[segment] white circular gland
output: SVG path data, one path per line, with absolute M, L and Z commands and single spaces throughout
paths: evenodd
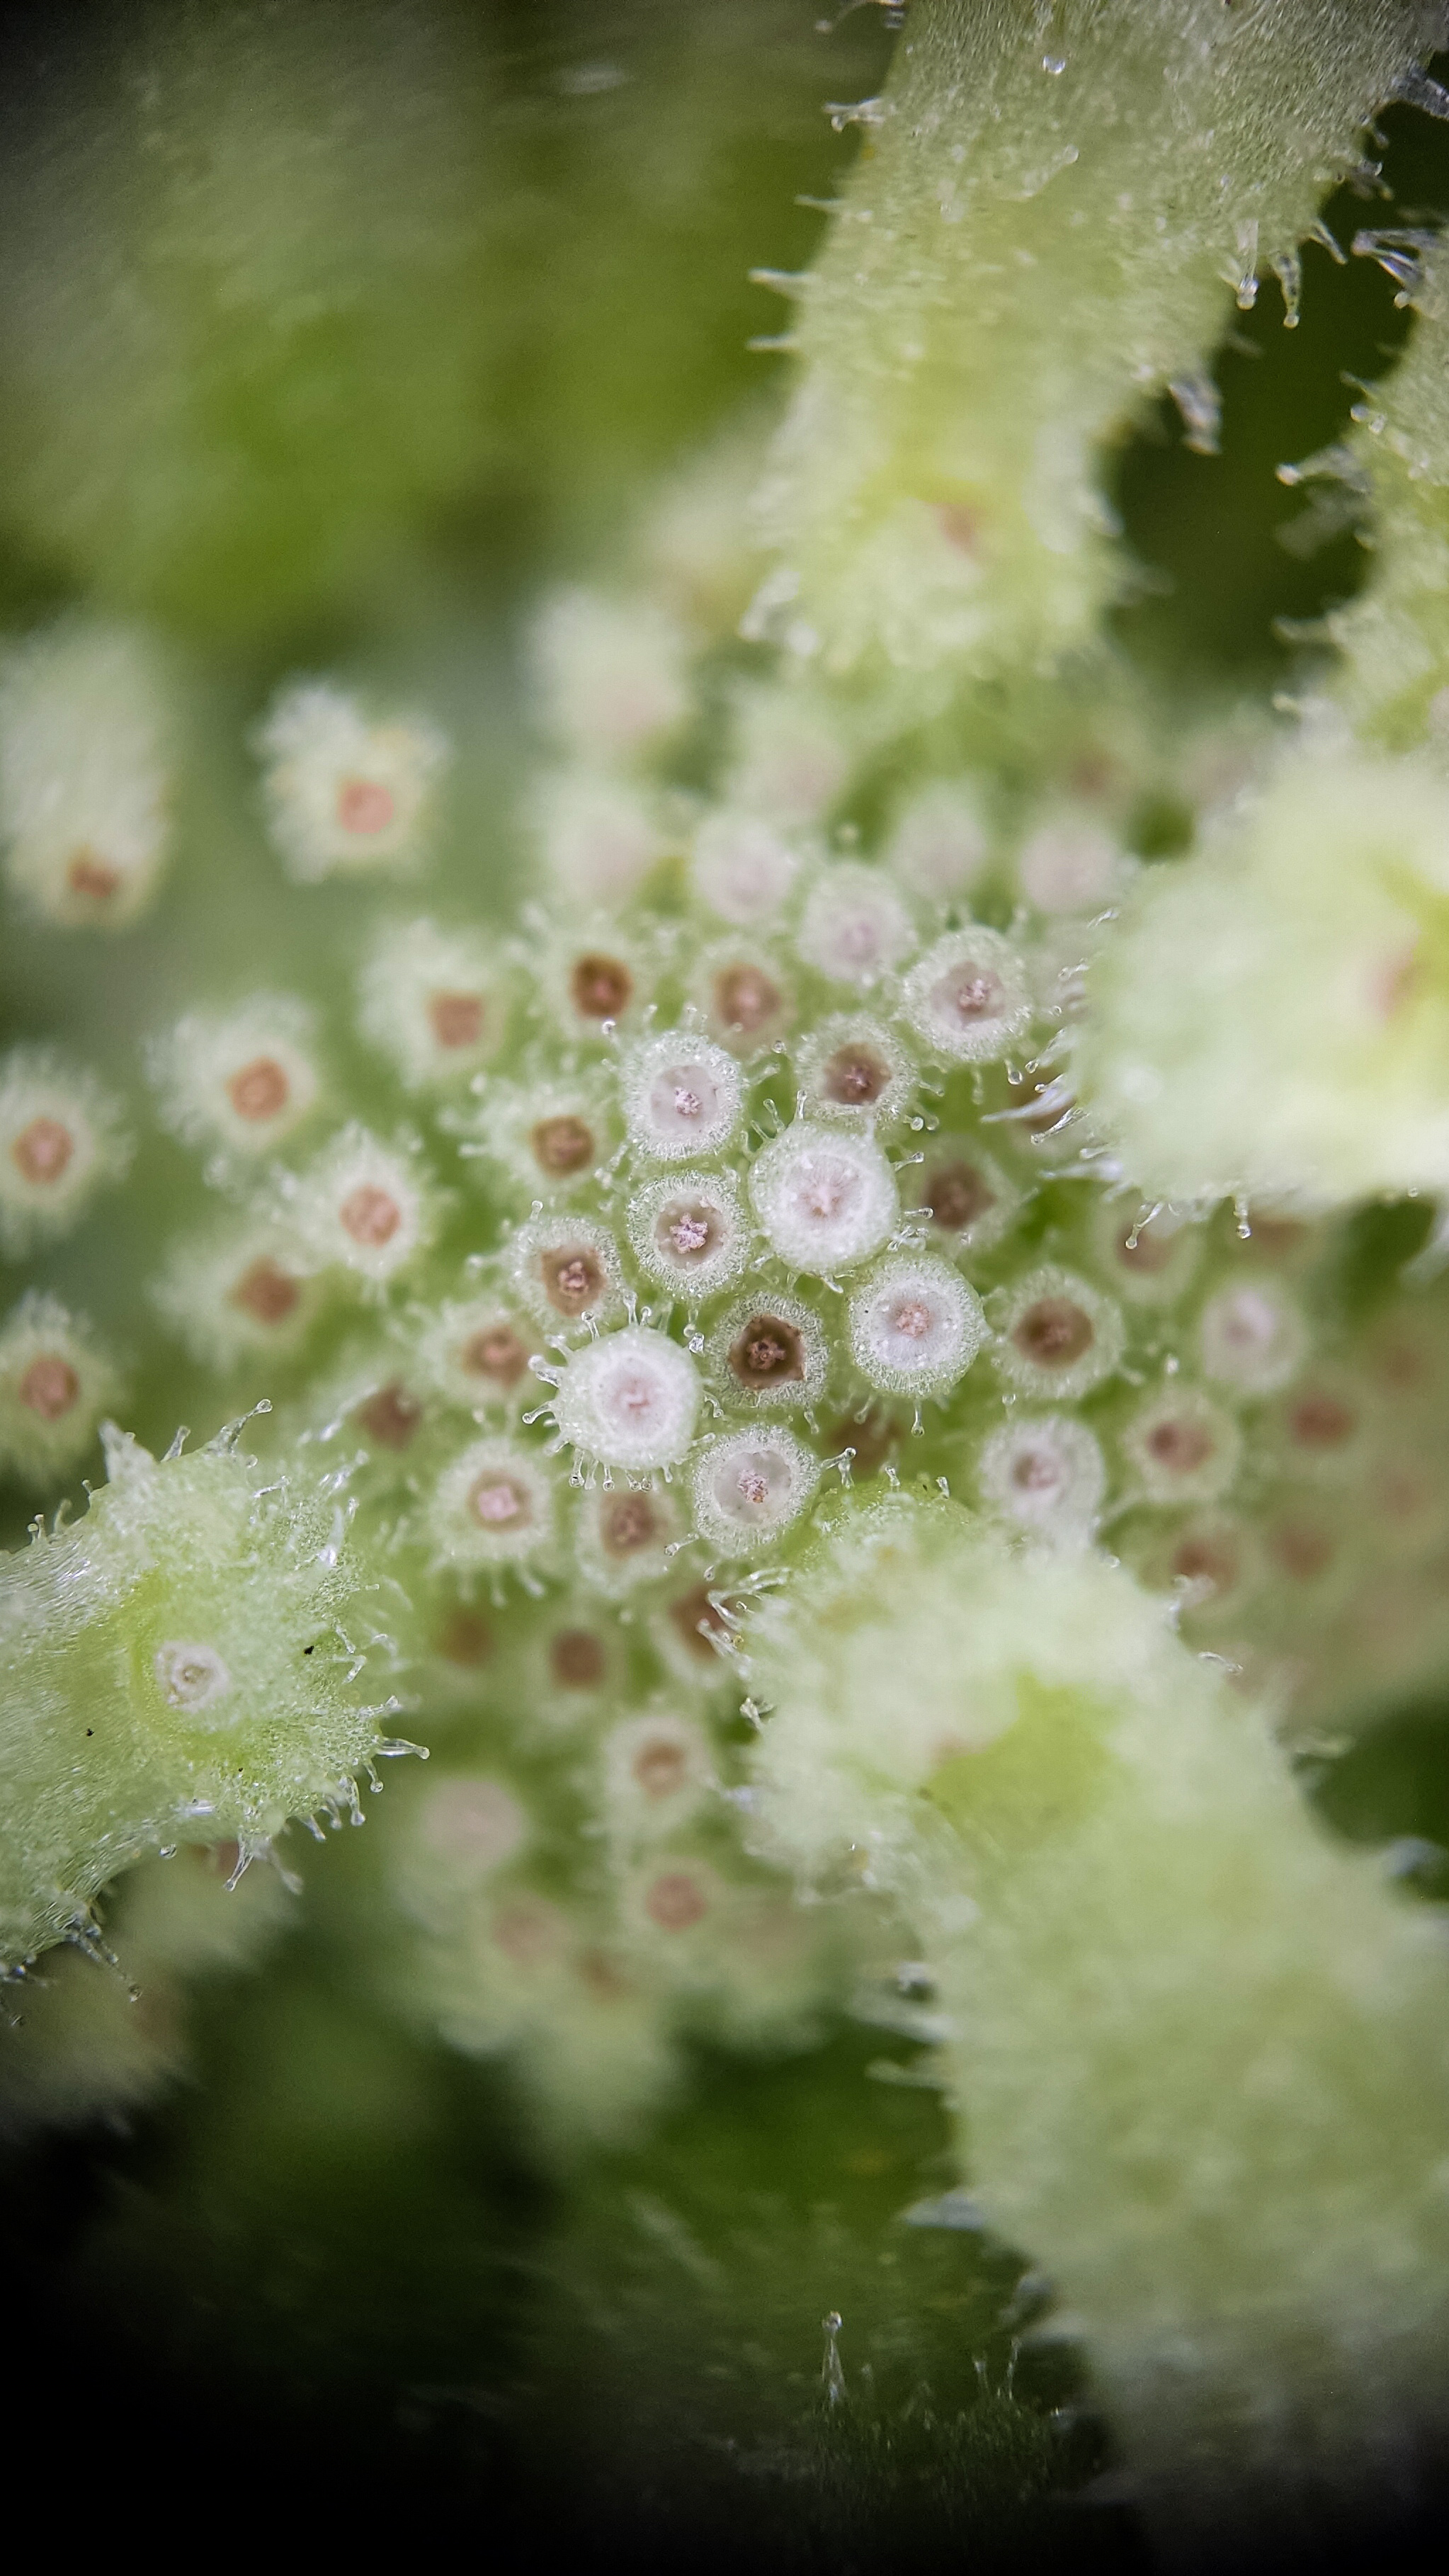
M 852 1356 L 865 1379 L 882 1392 L 919 1396 L 944 1394 L 966 1372 L 986 1337 L 986 1322 L 979 1300 L 953 1265 L 934 1257 L 904 1255 L 882 1264 L 852 1296 L 848 1315 Z
M 820 1471 L 818 1461 L 791 1432 L 779 1426 L 744 1429 L 709 1442 L 693 1473 L 693 1501 L 696 1524 L 705 1543 L 724 1555 L 755 1555 L 772 1544 L 798 1517 L 813 1495 Z
M 693 1440 L 700 1399 L 699 1378 L 691 1356 L 662 1333 L 643 1326 L 631 1326 L 589 1344 L 571 1358 L 557 1387 L 553 1410 L 559 1433 L 581 1453 L 625 1470 L 651 1470 L 679 1463 Z
M 669 1031 L 632 1050 L 624 1062 L 622 1096 L 627 1133 L 637 1150 L 653 1159 L 673 1162 L 718 1153 L 728 1145 L 738 1129 L 743 1101 L 742 1077 L 735 1061 L 723 1048 L 686 1031 Z
M 914 966 L 905 981 L 902 1008 L 907 1023 L 934 1054 L 954 1063 L 983 1062 L 998 1059 L 1027 1025 L 1031 1015 L 1027 977 L 1021 959 L 999 932 L 975 926 L 939 939 Z
M 869 1258 L 887 1243 L 900 1217 L 895 1172 L 873 1138 L 797 1121 L 760 1152 L 750 1171 L 750 1189 L 757 1217 L 775 1252 L 792 1270 L 824 1276 Z

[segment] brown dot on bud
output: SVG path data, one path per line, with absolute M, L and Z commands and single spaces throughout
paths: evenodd
M 386 1190 L 372 1184 L 363 1184 L 349 1193 L 339 1209 L 339 1221 L 344 1231 L 363 1248 L 380 1249 L 392 1239 L 402 1222 L 402 1213 L 395 1198 Z
M 1302 1521 L 1290 1520 L 1282 1523 L 1268 1534 L 1268 1550 L 1275 1563 L 1293 1581 L 1310 1582 L 1325 1570 L 1333 1554 L 1333 1541 L 1327 1532 Z
M 1114 1235 L 1113 1247 L 1116 1258 L 1127 1271 L 1139 1276 L 1155 1276 L 1163 1272 L 1173 1257 L 1176 1241 L 1174 1233 L 1153 1233 L 1147 1226 L 1134 1224 L 1122 1226 Z
M 1216 1594 L 1230 1592 L 1239 1579 L 1240 1561 L 1238 1549 L 1226 1535 L 1193 1533 L 1180 1541 L 1172 1556 L 1170 1570 L 1177 1579 L 1199 1585 L 1208 1584 Z
M 604 1291 L 605 1279 L 602 1265 L 592 1249 L 561 1247 L 542 1253 L 538 1258 L 538 1270 L 548 1301 L 559 1313 L 571 1318 L 581 1315 L 599 1300 Z
M 519 1480 L 502 1471 L 488 1471 L 471 1488 L 469 1503 L 475 1518 L 484 1529 L 496 1530 L 509 1529 L 525 1525 L 532 1519 L 532 1500 L 528 1490 Z
M 723 1646 L 729 1639 L 728 1625 L 716 1603 L 711 1599 L 709 1586 L 702 1582 L 669 1602 L 668 1616 L 678 1635 L 693 1657 L 709 1668 L 718 1664 L 716 1640 Z
M 38 1116 L 13 1139 L 10 1156 L 23 1177 L 35 1186 L 52 1185 L 61 1178 L 72 1159 L 75 1148 L 71 1131 L 60 1121 L 50 1116 Z
M 667 1932 L 678 1932 L 691 1928 L 703 1919 L 708 1910 L 707 1901 L 696 1880 L 683 1871 L 664 1873 L 651 1884 L 645 1900 L 645 1910 L 653 1922 Z
M 641 1491 L 607 1494 L 601 1507 L 599 1525 L 601 1542 L 607 1555 L 621 1560 L 655 1544 L 660 1534 L 660 1521 L 657 1507 L 651 1496 Z
M 1185 1418 L 1166 1418 L 1153 1425 L 1144 1444 L 1149 1455 L 1170 1474 L 1192 1474 L 1213 1455 L 1216 1444 L 1211 1434 L 1201 1423 Z
M 597 1158 L 593 1132 L 583 1120 L 572 1114 L 562 1114 L 539 1121 L 530 1132 L 530 1148 L 541 1170 L 551 1177 L 565 1178 L 584 1170 Z
M 524 1898 L 500 1910 L 493 1920 L 493 1938 L 498 1948 L 519 1966 L 539 1965 L 555 1955 L 560 1945 L 560 1923 L 556 1910 L 541 1900 L 531 1900 Z
M 794 1324 L 765 1312 L 750 1317 L 728 1352 L 728 1365 L 739 1384 L 749 1390 L 802 1382 L 805 1375 L 805 1346 L 802 1334 Z
M 761 968 L 740 963 L 722 970 L 714 980 L 714 1004 L 716 1016 L 722 1025 L 749 1035 L 756 1034 L 779 1016 L 783 1006 L 779 988 Z
M 336 808 L 337 821 L 343 830 L 364 837 L 372 836 L 389 829 L 395 820 L 396 806 L 392 791 L 379 781 L 351 776 L 341 782 L 337 791 Z
M 978 1167 L 963 1159 L 938 1164 L 928 1175 L 922 1201 L 927 1208 L 933 1223 L 942 1231 L 956 1233 L 978 1220 L 995 1204 L 995 1196 Z
M 31 1360 L 19 1381 L 18 1394 L 21 1403 L 46 1421 L 58 1420 L 73 1407 L 79 1392 L 79 1379 L 73 1367 L 60 1354 L 40 1354 Z
M 627 1010 L 634 991 L 634 978 L 623 961 L 593 952 L 578 958 L 572 969 L 569 987 L 574 1007 L 581 1017 L 600 1021 L 617 1019 Z
M 463 1668 L 476 1668 L 486 1662 L 493 1652 L 494 1640 L 489 1623 L 473 1609 L 460 1606 L 452 1611 L 439 1636 L 438 1651 L 446 1659 Z
M 604 1644 L 596 1634 L 582 1627 L 560 1630 L 551 1640 L 548 1661 L 553 1680 L 562 1688 L 573 1690 L 596 1690 L 605 1680 L 607 1660 Z
M 1300 1446 L 1314 1450 L 1332 1449 L 1350 1438 L 1356 1426 L 1356 1417 L 1348 1405 L 1326 1392 L 1316 1391 L 1300 1397 L 1290 1409 L 1289 1420 L 1290 1437 Z
M 687 1759 L 683 1748 L 670 1738 L 663 1736 L 646 1741 L 637 1751 L 631 1766 L 633 1776 L 646 1797 L 652 1800 L 660 1800 L 675 1794 L 686 1784 L 688 1773 Z
M 1094 1328 L 1090 1315 L 1067 1298 L 1053 1296 L 1039 1299 L 1030 1306 L 1013 1327 L 1011 1337 L 1018 1351 L 1033 1364 L 1045 1368 L 1063 1368 L 1071 1366 L 1089 1350 L 1094 1340 Z
M 436 1043 L 444 1050 L 460 1050 L 475 1047 L 481 1038 L 483 1025 L 483 1005 L 480 995 L 465 992 L 442 991 L 431 994 L 427 1004 L 427 1015 Z
M 826 1455 L 837 1456 L 848 1448 L 852 1451 L 851 1472 L 853 1480 L 866 1480 L 878 1473 L 900 1441 L 901 1425 L 886 1408 L 872 1404 L 862 1421 L 846 1415 L 836 1423 L 829 1436 Z
M 589 1993 L 602 2002 L 617 2001 L 632 1991 L 628 1981 L 614 1961 L 605 1952 L 592 1947 L 581 1954 L 577 1963 L 579 1977 Z
M 892 1078 L 892 1069 L 880 1052 L 862 1043 L 841 1045 L 826 1061 L 820 1077 L 820 1087 L 825 1098 L 841 1106 L 872 1107 L 886 1091 Z
M 720 1231 L 718 1211 L 699 1201 L 674 1201 L 662 1211 L 655 1225 L 655 1239 L 659 1249 L 666 1257 L 679 1264 L 696 1265 L 707 1259 L 718 1246 Z
M 297 1307 L 301 1294 L 300 1284 L 269 1257 L 262 1256 L 249 1265 L 228 1293 L 228 1302 L 263 1324 L 274 1325 L 283 1322 Z
M 943 538 L 957 551 L 969 558 L 975 558 L 978 552 L 985 517 L 979 508 L 958 502 L 937 504 L 934 513 Z
M 519 1334 L 506 1324 L 496 1324 L 475 1333 L 463 1345 L 459 1353 L 460 1366 L 465 1373 L 483 1378 L 507 1390 L 517 1384 L 527 1370 L 529 1353 Z
M 227 1095 L 236 1114 L 245 1121 L 258 1123 L 274 1118 L 286 1108 L 290 1098 L 290 1084 L 284 1068 L 273 1058 L 261 1055 L 238 1070 L 226 1083 Z
M 360 1428 L 370 1437 L 386 1447 L 399 1452 L 408 1447 L 421 1421 L 422 1407 L 400 1381 L 394 1380 L 379 1390 L 358 1407 L 355 1418 Z
M 69 891 L 85 900 L 101 904 L 108 902 L 120 891 L 124 881 L 122 872 L 104 859 L 89 845 L 82 845 L 71 856 L 66 867 L 66 884 Z

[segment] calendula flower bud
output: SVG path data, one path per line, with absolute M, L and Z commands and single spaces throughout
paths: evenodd
M 1164 1210 L 1141 1214 L 1139 1202 L 1107 1197 L 1096 1210 L 1092 1230 L 1094 1248 L 1110 1279 L 1113 1291 L 1133 1304 L 1174 1304 L 1190 1284 L 1201 1261 L 1206 1239 L 1204 1228 Z
M 94 1438 L 99 1417 L 115 1402 L 118 1376 L 84 1324 L 53 1297 L 29 1291 L 0 1328 L 0 1470 L 36 1487 L 48 1486 L 86 1452 Z
M 1126 1336 L 1120 1309 L 1081 1277 L 1055 1265 L 1043 1265 L 1001 1293 L 994 1356 L 998 1369 L 1009 1384 L 1028 1396 L 1069 1401 L 1081 1397 L 1117 1370 Z
M 748 942 L 720 942 L 707 949 L 696 962 L 690 985 L 692 1001 L 701 1014 L 708 1034 L 738 1057 L 748 1060 L 777 1043 L 795 1023 L 796 999 L 793 981 L 773 952 Z
M 225 1014 L 191 1013 L 147 1048 L 146 1062 L 163 1122 L 188 1141 L 220 1148 L 226 1153 L 253 1157 L 274 1149 L 301 1124 L 317 1103 L 320 1085 L 311 1010 L 291 996 L 257 995 Z
M 304 1250 L 315 1267 L 346 1270 L 374 1293 L 382 1292 L 431 1242 L 437 1223 L 439 1197 L 427 1178 L 415 1139 L 390 1147 L 354 1122 L 299 1174 L 281 1176 L 281 1202 Z
M 417 1365 L 424 1381 L 448 1402 L 478 1412 L 517 1413 L 536 1388 L 528 1363 L 541 1346 L 536 1330 L 515 1305 L 491 1292 L 448 1302 L 422 1320 L 416 1342 Z
M 481 1103 L 475 1112 L 445 1113 L 445 1122 L 466 1139 L 464 1154 L 489 1160 L 515 1193 L 522 1191 L 527 1202 L 556 1203 L 577 1197 L 599 1181 L 618 1141 L 617 1119 L 597 1069 L 567 1078 L 517 1084 L 490 1077 L 477 1086 Z
M 676 1465 L 686 1455 L 694 1436 L 700 1400 L 699 1376 L 690 1354 L 654 1328 L 634 1324 L 590 1342 L 570 1356 L 558 1379 L 552 1411 L 559 1435 L 581 1457 L 630 1472 L 645 1472 Z
M 636 942 L 621 938 L 612 922 L 598 916 L 575 927 L 559 925 L 546 935 L 539 970 L 540 989 L 555 1038 L 570 1046 L 605 1047 L 618 1029 L 637 1027 L 649 998 L 649 977 Z
M 733 1649 L 736 1635 L 720 1605 L 724 1595 L 716 1579 L 687 1568 L 676 1589 L 665 1598 L 648 1625 L 651 1641 L 676 1683 L 686 1690 L 712 1696 L 734 1685 Z
M 593 1329 L 613 1321 L 623 1312 L 622 1281 L 616 1242 L 607 1228 L 594 1219 L 542 1212 L 516 1231 L 508 1247 L 507 1262 L 513 1290 L 531 1318 L 555 1335 L 567 1329 Z
M 1238 1613 L 1260 1585 L 1264 1570 L 1262 1550 L 1255 1534 L 1244 1520 L 1228 1512 L 1197 1512 L 1178 1523 L 1165 1539 L 1155 1535 L 1133 1551 L 1134 1564 L 1140 1556 L 1142 1578 L 1152 1589 L 1172 1592 L 1197 1621 L 1213 1623 Z
M 574 755 L 607 766 L 640 757 L 674 730 L 689 710 L 686 639 L 672 617 L 646 599 L 613 600 L 577 587 L 554 593 L 539 610 L 531 636 L 532 655 L 542 686 L 544 720 Z
M 20 1047 L 0 1061 L 0 1246 L 11 1258 L 21 1255 L 31 1243 L 64 1233 L 77 1222 L 97 1187 L 124 1176 L 133 1151 L 118 1105 L 89 1073 L 70 1067 L 48 1051 Z
M 1033 1538 L 1055 1545 L 1082 1546 L 1090 1539 L 1106 1488 L 1106 1468 L 1099 1442 L 1083 1424 L 1064 1414 L 1012 1418 L 991 1434 L 982 1449 L 977 1468 L 978 1485 L 984 1505 Z
M 327 681 L 303 681 L 282 691 L 256 734 L 257 749 L 263 764 L 263 796 L 268 828 L 291 877 L 306 884 L 334 875 L 407 872 L 420 864 L 430 836 L 436 792 L 450 754 L 442 734 L 419 716 L 370 723 L 357 699 Z
M 251 1356 L 291 1357 L 302 1343 L 321 1309 L 325 1291 L 312 1269 L 311 1256 L 293 1232 L 264 1219 L 231 1223 L 175 1245 L 151 1295 L 166 1323 L 199 1362 L 227 1371 Z
M 1301 1364 L 1308 1346 L 1307 1329 L 1299 1309 L 1275 1287 L 1264 1281 L 1219 1291 L 1203 1308 L 1198 1327 L 1202 1364 L 1207 1376 L 1249 1397 L 1267 1396 L 1288 1383 Z
M 802 1410 L 814 1405 L 823 1394 L 830 1372 L 831 1348 L 821 1317 L 798 1297 L 771 1293 L 736 1303 L 715 1326 L 707 1345 L 707 1366 L 720 1399 L 732 1407 L 747 1403 L 751 1410 L 771 1412 Z
M 858 1264 L 881 1249 L 899 1221 L 899 1203 L 895 1175 L 880 1147 L 869 1137 L 799 1119 L 763 1148 L 750 1167 L 749 1185 L 756 1216 L 773 1249 L 789 1269 L 824 1276 Z
M 692 1497 L 696 1528 L 712 1554 L 733 1558 L 753 1557 L 773 1548 L 803 1513 L 815 1493 L 821 1471 L 818 1459 L 783 1425 L 765 1424 L 724 1434 L 705 1443 L 693 1468 Z
M 604 1812 L 616 1849 L 626 1849 L 676 1833 L 701 1807 L 714 1781 L 711 1747 L 703 1728 L 690 1719 L 662 1711 L 624 1722 L 610 1731 L 601 1744 Z
M 489 1437 L 470 1444 L 438 1477 L 427 1506 L 427 1526 L 436 1567 L 448 1566 L 460 1574 L 530 1566 L 551 1551 L 554 1537 L 555 1505 L 553 1478 L 540 1454 L 507 1437 Z
M 1022 1191 L 970 1135 L 943 1132 L 928 1139 L 920 1169 L 912 1177 L 910 1195 L 929 1218 L 934 1240 L 955 1258 L 984 1253 L 994 1247 L 1010 1229 L 1022 1207 Z
M 839 860 L 817 870 L 806 894 L 794 942 L 803 962 L 825 979 L 866 993 L 894 974 L 917 947 L 915 927 L 899 893 L 882 870 Z
M 534 791 L 531 813 L 550 893 L 560 902 L 590 912 L 624 905 L 635 896 L 671 846 L 652 803 L 633 785 L 586 770 L 565 770 L 545 778 Z
M 744 1087 L 737 1063 L 724 1049 L 685 1028 L 659 1033 L 627 1049 L 620 1069 L 620 1095 L 626 1131 L 637 1153 L 655 1161 L 678 1163 L 723 1153 L 736 1141 L 743 1119 Z
M 784 828 L 808 824 L 823 816 L 838 798 L 850 774 L 851 754 L 844 728 L 836 713 L 804 690 L 767 686 L 742 688 L 736 695 L 734 710 L 734 753 L 725 773 L 724 789 L 727 802 L 770 819 Z
M 864 1381 L 879 1392 L 923 1399 L 942 1397 L 964 1375 L 988 1334 L 979 1298 L 951 1263 L 929 1254 L 906 1253 L 890 1256 L 875 1267 L 851 1295 L 846 1318 L 851 1358 Z
M 1024 901 L 1048 917 L 1096 912 L 1113 899 L 1123 877 L 1123 853 L 1114 838 L 1088 817 L 1068 815 L 1040 826 L 1024 840 L 1017 857 L 1017 879 Z
M 841 1013 L 828 1016 L 792 1049 L 792 1065 L 806 1115 L 817 1120 L 887 1132 L 900 1123 L 915 1096 L 918 1080 L 916 1064 L 886 1021 L 866 1014 Z
M 677 1504 L 668 1487 L 653 1482 L 586 1486 L 580 1497 L 574 1526 L 579 1569 L 588 1583 L 609 1597 L 622 1599 L 644 1587 L 665 1580 L 684 1530 Z
M 999 1060 L 1025 1031 L 1032 1017 L 1027 974 L 1022 958 L 1001 933 L 977 925 L 940 938 L 917 960 L 904 981 L 901 1009 L 907 1025 L 932 1055 L 955 1065 Z
M 123 629 L 70 619 L 9 654 L 0 674 L 0 835 L 6 843 L 5 873 L 12 888 L 34 912 L 63 927 L 121 928 L 138 917 L 152 899 L 168 858 L 170 792 L 167 691 L 159 663 L 143 637 Z
M 628 1659 L 623 1632 L 605 1603 L 583 1591 L 551 1602 L 544 1616 L 533 1621 L 519 1663 L 519 1699 L 527 1714 L 529 1739 L 571 1734 L 581 1727 L 594 1725 L 603 1714 L 618 1707 L 628 1692 Z
M 689 863 L 689 883 L 692 894 L 707 912 L 738 928 L 771 921 L 779 915 L 792 891 L 800 866 L 799 853 L 773 824 L 752 813 L 717 810 L 706 815 L 695 832 Z
M 756 1238 L 737 1177 L 729 1169 L 712 1173 L 690 1172 L 657 1180 L 629 1194 L 627 1220 L 630 1245 L 637 1267 L 652 1284 L 685 1298 L 692 1307 L 737 1284 L 748 1264 Z
M 1139 1410 L 1122 1435 L 1122 1450 L 1147 1501 L 1160 1505 L 1213 1503 L 1226 1494 L 1236 1477 L 1242 1456 L 1242 1438 L 1236 1421 L 1219 1405 L 1193 1387 L 1172 1383 Z
M 461 1912 L 495 1876 L 525 1851 L 534 1836 L 530 1818 L 511 1783 L 466 1771 L 431 1778 L 410 1797 L 406 1832 L 395 1840 L 389 1856 L 392 1889 L 405 1913 L 426 1929 L 444 1933 L 456 1925 Z
M 949 904 L 967 894 L 985 871 L 990 845 L 975 781 L 967 778 L 939 781 L 913 796 L 898 813 L 884 851 L 886 863 L 908 892 L 929 904 Z
M 667 1983 L 691 1986 L 710 1979 L 719 1940 L 728 1937 L 732 1890 L 716 1868 L 688 1848 L 658 1853 L 631 1876 L 622 1894 L 621 1913 L 630 1945 L 646 1965 L 647 1973 Z
M 389 1059 L 409 1089 L 440 1089 L 465 1079 L 495 1057 L 507 1031 L 509 1006 L 498 954 L 477 934 L 444 931 L 428 919 L 389 924 L 380 930 L 359 982 L 359 1025 L 366 1041 Z

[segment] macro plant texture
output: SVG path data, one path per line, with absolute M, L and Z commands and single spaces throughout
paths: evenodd
M 1449 2406 L 1449 654 L 1449 110 L 1441 8 L 1385 0 L 862 0 L 831 28 L 791 1 L 307 6 L 122 11 L 18 57 L 0 296 L 0 775 L 7 1035 L 0 1061 L 0 1454 L 13 1546 L 0 1567 L 0 2123 L 22 2178 L 82 2151 L 102 2179 L 64 2265 L 64 2300 L 185 2378 L 192 2306 L 247 2370 L 496 2479 L 552 2511 L 560 2444 L 590 2510 L 703 2544 L 803 2568 L 847 2536 L 893 2565 L 992 2553 L 1226 2567 L 1422 2523 L 1442 2498 Z

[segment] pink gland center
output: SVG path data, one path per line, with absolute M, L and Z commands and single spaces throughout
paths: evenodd
M 40 1116 L 31 1121 L 15 1138 L 11 1147 L 12 1160 L 24 1178 L 35 1185 L 51 1185 L 62 1177 L 74 1154 L 74 1139 L 66 1126 L 54 1117 Z
M 392 1239 L 402 1222 L 402 1213 L 396 1200 L 385 1190 L 373 1184 L 362 1184 L 351 1192 L 339 1208 L 339 1220 L 345 1232 L 361 1247 L 380 1249 Z
M 475 1485 L 470 1498 L 475 1517 L 486 1528 L 501 1528 L 528 1520 L 529 1512 L 527 1492 L 507 1474 L 482 1477 Z
M 933 1319 L 930 1308 L 918 1298 L 904 1300 L 895 1308 L 892 1318 L 892 1326 L 895 1333 L 905 1338 L 918 1341 L 926 1338 L 932 1329 Z
M 290 1096 L 290 1086 L 285 1070 L 273 1057 L 261 1056 L 240 1068 L 226 1083 L 227 1095 L 237 1116 L 249 1122 L 258 1123 L 274 1118 L 287 1106 Z
M 21 1403 L 47 1422 L 57 1420 L 73 1407 L 79 1392 L 79 1381 L 75 1369 L 59 1354 L 40 1354 L 31 1360 L 20 1381 L 18 1391 Z
M 684 1872 L 670 1872 L 658 1878 L 649 1889 L 645 1904 L 645 1911 L 660 1929 L 672 1932 L 687 1930 L 702 1920 L 708 1909 L 705 1898 L 696 1882 Z
M 339 784 L 336 803 L 337 821 L 343 830 L 361 837 L 375 836 L 391 827 L 396 817 L 396 801 L 391 790 L 380 781 L 361 777 L 348 777 Z

